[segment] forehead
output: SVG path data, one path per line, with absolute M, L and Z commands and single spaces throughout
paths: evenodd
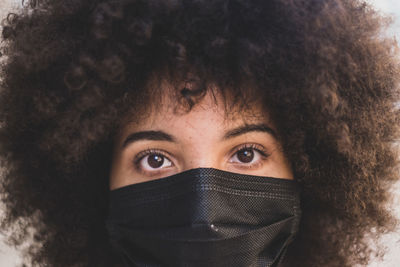
M 213 85 L 209 85 L 206 90 L 204 95 L 194 99 L 194 103 L 193 107 L 189 109 L 187 104 L 180 94 L 180 89 L 186 87 L 190 88 L 190 84 L 178 85 L 173 85 L 164 81 L 150 90 L 148 104 L 138 109 L 136 107 L 126 116 L 125 123 L 123 123 L 122 128 L 132 128 L 170 124 L 171 125 L 178 124 L 186 120 L 210 120 L 210 123 L 216 123 L 220 126 L 242 123 L 249 123 L 262 121 L 271 123 L 266 107 L 260 97 L 249 97 L 250 94 L 239 98 L 235 98 L 230 94 Z

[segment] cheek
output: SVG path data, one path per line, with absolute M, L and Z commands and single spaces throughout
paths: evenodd
M 124 156 L 119 153 L 120 154 L 114 154 L 113 156 L 111 168 L 109 176 L 109 181 L 110 189 L 113 189 L 129 183 L 128 178 L 129 180 L 130 174 L 130 168 L 131 164 L 129 161 L 129 157 L 125 156 Z
M 271 158 L 270 170 L 273 174 L 274 176 L 272 177 L 283 178 L 292 180 L 294 179 L 293 174 L 293 172 L 291 166 L 289 162 L 284 155 L 282 151 L 278 150 L 275 150 Z

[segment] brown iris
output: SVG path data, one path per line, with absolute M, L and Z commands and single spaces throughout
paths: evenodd
M 153 168 L 158 168 L 162 166 L 164 162 L 164 156 L 157 154 L 152 154 L 154 155 L 149 155 L 147 161 L 148 165 Z
M 237 152 L 237 156 L 238 160 L 244 163 L 248 163 L 252 161 L 254 157 L 254 153 L 253 149 L 242 149 Z

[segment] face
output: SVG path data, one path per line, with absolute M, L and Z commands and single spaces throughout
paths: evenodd
M 223 100 L 219 94 L 207 93 L 203 99 L 193 107 L 190 112 L 183 113 L 176 112 L 176 101 L 172 98 L 166 98 L 155 108 L 146 112 L 142 118 L 135 122 L 131 121 L 122 127 L 115 139 L 112 166 L 110 176 L 110 190 L 128 185 L 166 177 L 183 171 L 199 167 L 214 168 L 226 171 L 250 175 L 265 176 L 287 179 L 293 179 L 291 168 L 282 151 L 281 146 L 276 137 L 277 131 L 260 103 L 253 103 L 244 110 L 226 113 Z

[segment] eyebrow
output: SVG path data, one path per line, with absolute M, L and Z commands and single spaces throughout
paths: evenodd
M 127 136 L 122 145 L 122 149 L 126 148 L 129 145 L 133 143 L 141 140 L 162 141 L 172 142 L 176 142 L 176 139 L 171 135 L 163 131 L 141 131 L 139 132 L 132 133 Z M 222 140 L 230 139 L 244 134 L 250 132 L 266 132 L 272 136 L 276 139 L 277 137 L 276 132 L 271 128 L 267 125 L 263 124 L 248 124 L 241 126 L 228 131 L 223 137 Z
M 174 137 L 162 131 L 139 131 L 141 132 L 137 132 L 129 134 L 123 143 L 122 148 L 123 149 L 127 147 L 128 145 L 137 141 L 144 140 L 161 141 L 176 142 L 176 141 Z
M 223 140 L 225 140 L 242 135 L 249 132 L 264 132 L 269 134 L 276 139 L 277 138 L 277 134 L 276 133 L 272 128 L 265 124 L 247 124 L 233 129 L 229 131 L 224 135 Z

